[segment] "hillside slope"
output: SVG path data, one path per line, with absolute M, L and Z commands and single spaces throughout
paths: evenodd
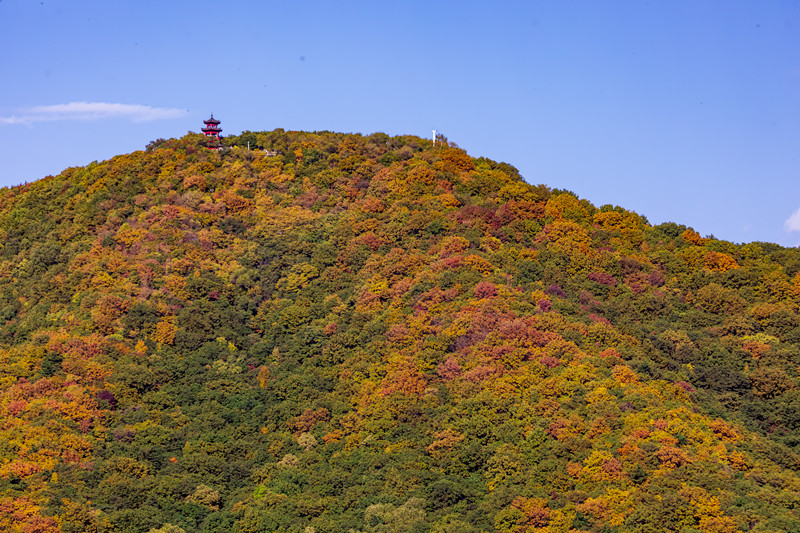
M 706 237 L 673 222 L 656 226 L 620 207 L 598 207 L 567 192 L 526 184 L 511 165 L 469 156 L 457 147 L 416 138 L 275 131 L 229 137 L 230 150 L 208 151 L 199 135 L 151 143 L 147 149 L 0 192 L 0 529 L 7 531 L 138 531 L 335 532 L 800 531 L 800 376 L 800 251 L 763 243 L 736 245 Z

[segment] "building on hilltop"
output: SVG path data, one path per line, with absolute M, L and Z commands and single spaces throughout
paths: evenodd
M 214 119 L 212 112 L 210 119 L 204 121 L 205 127 L 201 130 L 209 140 L 207 146 L 209 149 L 218 150 L 220 147 L 221 138 L 220 134 L 222 130 L 219 126 L 220 122 L 221 121 Z

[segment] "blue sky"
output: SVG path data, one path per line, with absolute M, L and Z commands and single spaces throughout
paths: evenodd
M 274 129 L 429 135 L 434 128 L 471 154 L 514 164 L 529 182 L 572 191 L 596 205 L 616 204 L 646 216 L 652 224 L 673 221 L 732 242 L 768 241 L 795 247 L 800 239 L 800 5 L 786 1 L 460 1 L 305 1 L 188 1 L 0 0 L 0 20 L 6 34 L 0 97 L 1 157 L 0 186 L 32 181 L 61 170 L 144 148 L 149 141 L 197 131 L 211 112 L 222 121 L 223 134 Z

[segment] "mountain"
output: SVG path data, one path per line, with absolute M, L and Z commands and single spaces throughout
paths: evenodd
M 206 149 L 201 135 L 155 141 L 142 150 L 0 192 L 0 530 L 14 532 L 184 532 L 205 531 L 337 533 L 420 532 L 668 532 L 800 531 L 800 251 L 766 243 L 731 244 L 674 223 L 656 225 L 619 206 L 595 206 L 567 191 L 527 184 L 512 165 L 472 157 L 442 137 L 437 144 L 417 137 L 274 131 L 229 137 L 220 151 Z

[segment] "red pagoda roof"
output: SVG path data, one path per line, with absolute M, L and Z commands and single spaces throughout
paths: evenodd
M 213 124 L 215 125 L 220 124 L 220 121 L 214 119 L 213 114 L 212 114 L 210 119 L 204 121 L 205 124 Z

